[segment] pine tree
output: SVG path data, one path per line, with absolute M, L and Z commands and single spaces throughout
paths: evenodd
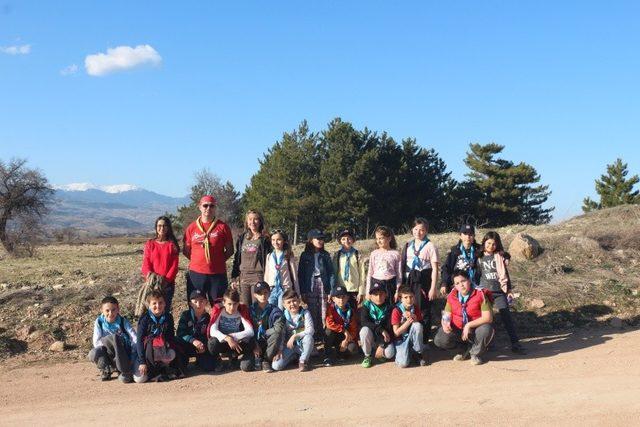
M 292 232 L 297 223 L 300 232 L 305 232 L 311 228 L 321 226 L 320 221 L 321 217 L 319 191 L 319 170 L 318 135 L 310 132 L 305 120 L 297 130 L 283 135 L 282 139 L 274 144 L 260 161 L 260 168 L 253 176 L 245 192 L 244 199 L 244 208 L 249 209 L 256 209 L 262 212 L 268 225 L 272 227 L 283 227 L 285 231 Z
M 639 175 L 634 175 L 626 180 L 628 173 L 627 165 L 619 157 L 613 164 L 607 165 L 607 175 L 601 175 L 600 180 L 595 181 L 596 191 L 600 197 L 600 202 L 596 202 L 588 197 L 584 199 L 582 208 L 584 212 L 603 208 L 612 207 L 625 204 L 636 204 L 640 203 L 640 191 L 634 190 L 634 186 L 640 181 Z
M 494 157 L 501 153 L 505 146 L 493 143 L 484 145 L 478 144 L 470 144 L 470 149 L 464 163 L 469 167 L 470 171 L 467 176 L 482 196 L 479 201 L 475 210 L 476 217 L 481 223 L 493 226 L 500 226 L 519 223 L 524 224 L 540 224 L 549 222 L 553 208 L 543 209 L 542 204 L 546 202 L 550 194 L 548 186 L 544 185 L 532 186 L 540 181 L 540 177 L 535 168 L 523 162 L 516 164 L 507 160 Z

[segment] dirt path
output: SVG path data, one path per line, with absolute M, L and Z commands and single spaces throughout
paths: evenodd
M 428 367 L 400 370 L 390 363 L 365 370 L 356 364 L 329 368 L 317 368 L 303 375 L 294 370 L 273 374 L 236 372 L 217 376 L 200 375 L 169 383 L 138 385 L 124 385 L 116 381 L 101 383 L 93 366 L 84 362 L 14 369 L 0 373 L 0 425 L 120 424 L 195 425 L 228 424 L 290 424 L 371 425 L 398 424 L 407 425 L 430 424 L 469 425 L 473 424 L 530 425 L 550 424 L 591 425 L 627 425 L 640 423 L 640 356 L 640 331 L 606 331 L 583 332 L 528 340 L 529 355 L 514 358 L 501 350 L 493 352 L 489 363 L 476 367 L 469 364 L 450 361 L 444 352 L 434 354 L 435 363 Z

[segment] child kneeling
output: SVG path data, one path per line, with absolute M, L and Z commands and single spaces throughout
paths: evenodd
M 274 356 L 279 352 L 284 333 L 285 323 L 283 312 L 275 305 L 269 302 L 271 295 L 271 288 L 267 282 L 261 281 L 254 286 L 254 295 L 255 301 L 251 306 L 251 315 L 253 323 L 256 329 L 256 345 L 254 350 L 255 362 L 255 369 L 273 373 L 272 364 Z
M 390 312 L 389 305 L 386 301 L 387 295 L 387 288 L 385 284 L 381 282 L 373 282 L 370 287 L 369 292 L 369 299 L 364 302 L 360 315 L 361 323 L 360 337 L 361 345 L 365 357 L 362 363 L 362 367 L 369 368 L 373 365 L 372 352 L 375 346 L 376 351 L 375 356 L 379 361 L 393 358 L 395 354 L 395 347 L 391 340 Z
M 143 383 L 149 380 L 160 382 L 179 377 L 183 377 L 184 373 L 179 370 L 182 354 L 176 351 L 177 346 L 175 342 L 174 321 L 172 315 L 165 311 L 166 303 L 162 292 L 155 290 L 147 296 L 148 311 L 139 319 L 137 330 L 137 356 L 139 365 L 138 372 L 134 372 L 134 379 L 136 383 Z
M 114 296 L 107 296 L 101 302 L 101 314 L 95 319 L 93 335 L 93 347 L 87 358 L 96 365 L 101 372 L 101 379 L 105 381 L 110 380 L 113 370 L 120 372 L 119 379 L 125 383 L 131 383 L 133 379 L 133 363 L 136 359 L 135 351 L 136 335 L 129 321 L 119 314 L 119 302 Z
M 308 362 L 314 347 L 314 325 L 310 311 L 301 307 L 300 297 L 292 288 L 284 292 L 283 297 L 285 324 L 284 338 L 280 346 L 280 351 L 274 357 L 272 366 L 274 370 L 281 371 L 299 355 L 299 370 L 302 372 L 309 370 Z
M 177 340 L 181 347 L 185 357 L 183 358 L 184 365 L 182 368 L 185 373 L 189 357 L 195 357 L 197 366 L 206 372 L 214 371 L 215 365 L 215 359 L 208 350 L 206 332 L 210 319 L 210 315 L 206 311 L 207 297 L 205 293 L 199 289 L 195 289 L 190 293 L 189 300 L 189 304 L 190 308 L 182 313 L 179 320 L 177 331 Z
M 400 302 L 393 308 L 391 316 L 391 322 L 396 340 L 395 344 L 396 352 L 395 363 L 402 368 L 408 367 L 411 363 L 412 355 L 419 357 L 421 366 L 426 366 L 428 362 L 426 347 L 423 342 L 424 327 L 422 323 L 423 317 L 420 309 L 415 302 L 415 294 L 411 287 L 407 285 L 402 285 L 398 291 Z
M 230 353 L 232 361 L 239 354 L 240 369 L 245 372 L 253 370 L 254 361 L 253 352 L 255 346 L 254 331 L 249 310 L 247 306 L 239 304 L 240 298 L 239 293 L 230 287 L 223 295 L 222 306 L 215 304 L 212 308 L 211 318 L 209 326 L 209 336 L 208 347 L 210 352 L 216 360 L 216 371 L 220 373 L 223 369 L 220 357 L 220 353 Z
M 338 285 L 331 292 L 332 303 L 327 308 L 324 347 L 325 345 L 325 353 L 324 366 L 331 366 L 335 363 L 337 355 L 345 358 L 358 352 L 357 339 L 358 326 L 355 315 L 356 309 L 355 304 L 347 290 L 344 286 Z

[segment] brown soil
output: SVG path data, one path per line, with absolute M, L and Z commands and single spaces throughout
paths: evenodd
M 428 367 L 401 370 L 390 363 L 365 370 L 356 363 L 330 368 L 316 368 L 307 374 L 291 370 L 275 374 L 234 372 L 215 376 L 202 374 L 169 383 L 137 385 L 125 385 L 115 381 L 101 383 L 94 367 L 87 361 L 4 369 L 0 376 L 0 419 L 2 425 L 65 424 L 159 425 L 266 424 L 382 425 L 387 424 L 412 425 L 434 424 L 463 425 L 628 425 L 637 423 L 640 415 L 640 368 L 637 351 L 640 346 L 640 331 L 595 329 L 586 331 L 527 339 L 528 355 L 514 357 L 501 348 L 489 354 L 489 363 L 475 367 L 466 362 L 452 362 L 445 352 L 433 352 L 434 363 Z

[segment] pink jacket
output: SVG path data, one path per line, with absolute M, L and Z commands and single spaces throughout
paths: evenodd
M 496 262 L 496 267 L 499 283 L 500 281 L 501 288 L 504 293 L 508 293 L 510 281 L 508 272 L 507 268 L 509 260 L 504 257 L 501 253 L 495 253 L 494 258 Z

